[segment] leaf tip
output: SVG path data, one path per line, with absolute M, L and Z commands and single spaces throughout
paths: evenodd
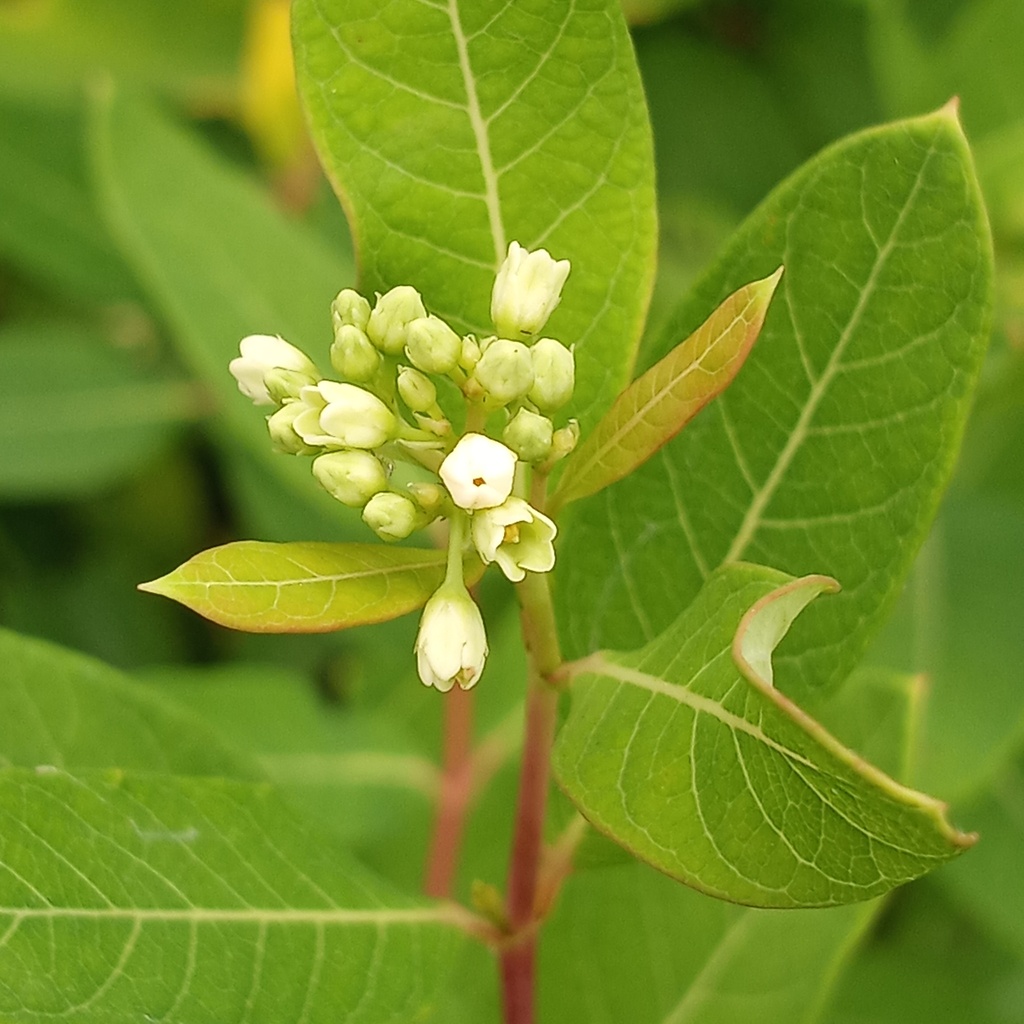
M 954 94 L 937 112 L 938 115 L 944 116 L 954 121 L 959 125 L 960 121 L 959 113 L 960 105 L 960 97 Z
M 136 589 L 142 592 L 156 594 L 163 596 L 167 596 L 167 587 L 166 582 L 169 577 L 163 576 L 151 581 L 138 583 Z

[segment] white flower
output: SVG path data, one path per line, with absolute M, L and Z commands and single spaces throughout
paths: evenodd
M 491 316 L 499 334 L 508 338 L 535 335 L 542 328 L 560 300 L 560 293 L 570 271 L 570 262 L 566 260 L 555 261 L 545 249 L 528 251 L 513 240 L 509 246 L 507 255 L 498 271 L 492 293 Z
M 462 584 L 445 582 L 425 605 L 415 646 L 418 673 L 423 683 L 447 693 L 456 681 L 462 689 L 469 689 L 475 684 L 483 669 L 488 650 L 485 628 L 479 610 Z
M 305 374 L 314 382 L 318 376 L 315 364 L 300 350 L 277 336 L 254 335 L 244 338 L 240 343 L 240 356 L 229 362 L 229 370 L 238 382 L 239 390 L 258 405 L 276 404 L 268 391 L 265 380 L 267 373 L 274 369 L 283 369 Z
M 469 510 L 485 509 L 501 505 L 511 494 L 517 457 L 513 451 L 500 442 L 476 433 L 470 433 L 463 436 L 441 465 L 438 473 L 458 507 Z
M 307 444 L 363 449 L 373 449 L 383 444 L 392 437 L 397 427 L 397 418 L 377 396 L 353 384 L 325 380 L 316 385 L 302 388 L 300 400 L 305 408 L 293 420 L 294 429 Z
M 488 564 L 495 561 L 509 580 L 519 582 L 524 578 L 526 571 L 547 572 L 554 566 L 555 556 L 553 542 L 558 529 L 549 518 L 530 506 L 524 499 L 510 496 L 507 501 L 497 507 L 477 512 L 472 519 L 472 535 L 474 544 L 482 560 Z

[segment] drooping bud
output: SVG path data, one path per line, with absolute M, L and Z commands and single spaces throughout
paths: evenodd
M 462 340 L 441 318 L 431 315 L 413 320 L 408 324 L 406 334 L 406 352 L 408 357 L 417 368 L 426 372 L 441 374 L 447 374 L 458 365 L 462 350 Z
M 277 336 L 251 335 L 240 341 L 240 356 L 229 362 L 229 370 L 238 382 L 239 390 L 257 405 L 276 404 L 267 387 L 266 380 L 267 373 L 274 369 L 288 370 L 307 376 L 307 384 L 313 384 L 320 378 L 315 365 L 302 351 Z
M 362 507 L 375 495 L 385 490 L 387 485 L 387 474 L 380 460 L 368 452 L 359 450 L 349 450 L 324 454 L 315 459 L 312 465 L 313 474 L 320 484 L 337 500 L 350 507 Z
M 441 463 L 439 474 L 456 505 L 463 509 L 474 510 L 492 507 L 502 504 L 511 493 L 517 459 L 515 453 L 503 444 L 481 434 L 469 433 L 461 438 L 454 449 Z
M 498 271 L 492 293 L 491 316 L 499 334 L 508 338 L 533 337 L 541 330 L 560 300 L 560 293 L 570 271 L 570 262 L 566 260 L 555 261 L 545 249 L 529 251 L 514 241 L 509 244 L 507 256 Z
M 350 381 L 363 382 L 370 380 L 378 370 L 381 362 L 381 355 L 370 341 L 364 330 L 352 324 L 342 324 L 336 328 L 334 341 L 330 351 L 331 364 L 340 375 Z
M 274 449 L 285 454 L 304 455 L 315 454 L 319 449 L 307 444 L 294 428 L 294 420 L 302 411 L 304 407 L 301 402 L 289 402 L 267 418 L 268 429 Z
M 502 438 L 505 444 L 518 454 L 521 460 L 532 463 L 541 461 L 547 458 L 551 451 L 553 432 L 553 425 L 550 419 L 524 408 L 519 410 L 513 417 L 503 431 Z
M 332 323 L 336 335 L 340 326 L 349 325 L 365 330 L 371 312 L 371 308 L 368 300 L 353 289 L 342 289 L 331 304 Z
M 373 344 L 386 354 L 399 355 L 406 346 L 408 324 L 412 321 L 427 316 L 421 297 L 416 289 L 410 286 L 404 285 L 393 288 L 385 294 L 379 297 L 366 325 L 366 332 Z
M 542 338 L 531 348 L 533 375 L 533 384 L 529 392 L 529 399 L 544 411 L 552 411 L 561 407 L 571 398 L 574 388 L 574 356 L 570 349 L 554 339 Z
M 381 491 L 370 498 L 363 510 L 362 519 L 384 541 L 395 541 L 405 539 L 416 529 L 425 524 L 424 516 L 421 511 L 409 497 L 392 491 Z
M 424 685 L 432 686 L 443 692 L 448 692 L 456 682 L 463 689 L 469 689 L 477 682 L 483 669 L 488 651 L 485 629 L 480 612 L 463 584 L 446 581 L 425 604 L 415 646 L 418 674 Z
M 498 339 L 491 342 L 483 353 L 473 372 L 473 377 L 493 401 L 502 405 L 526 395 L 530 390 L 534 381 L 533 363 L 531 357 L 531 350 L 521 343 L 504 339 Z
M 419 413 L 428 413 L 436 406 L 437 396 L 435 386 L 425 374 L 415 369 L 408 367 L 402 367 L 399 371 L 397 382 L 398 393 L 411 411 Z
M 294 427 L 307 444 L 364 449 L 376 448 L 392 438 L 397 430 L 397 418 L 381 400 L 369 392 L 353 384 L 322 380 L 316 387 L 302 388 L 301 401 L 305 408 L 295 418 Z
M 511 495 L 501 506 L 476 512 L 472 519 L 472 536 L 474 544 L 485 565 L 495 561 L 509 580 L 519 583 L 525 576 L 526 571 L 547 572 L 555 565 L 555 554 L 552 542 L 557 532 L 556 526 L 549 518 L 530 506 L 525 500 Z

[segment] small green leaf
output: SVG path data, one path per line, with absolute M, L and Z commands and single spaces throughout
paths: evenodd
M 61 1018 L 84 1024 L 137 1020 L 225 1022 L 338 1021 L 371 1023 L 420 1020 L 434 1002 L 460 944 L 459 910 L 401 896 L 353 862 L 330 838 L 302 824 L 266 787 L 222 780 L 101 775 L 70 776 L 61 772 L 12 769 L 0 774 L 0 935 L 0 1017 L 30 1024 Z
M 315 144 L 349 215 L 361 262 L 361 286 L 368 293 L 410 283 L 422 292 L 427 308 L 463 331 L 493 334 L 488 307 L 495 273 L 512 240 L 572 261 L 571 275 L 545 332 L 577 348 L 576 414 L 588 426 L 626 383 L 652 285 L 656 234 L 652 145 L 643 92 L 625 22 L 616 0 L 550 1 L 535 7 L 493 0 L 439 4 L 394 0 L 383 10 L 377 0 L 297 0 L 292 9 L 296 72 Z
M 783 269 L 779 268 L 771 276 L 747 285 L 730 295 L 693 334 L 624 390 L 567 464 L 551 503 L 554 509 L 589 495 L 628 475 L 677 434 L 706 404 L 725 389 L 739 371 L 759 333 Z
M 385 621 L 421 607 L 443 581 L 446 553 L 440 550 L 388 547 L 381 544 L 283 543 L 241 541 L 203 551 L 166 576 L 139 586 L 142 590 L 167 596 L 221 625 L 250 632 L 297 633 L 327 632 L 367 623 Z
M 571 713 L 558 738 L 553 762 L 560 782 L 584 815 L 598 828 L 659 869 L 711 895 L 754 906 L 793 907 L 838 905 L 878 896 L 955 856 L 974 841 L 948 825 L 940 802 L 902 786 L 843 746 L 772 684 L 771 653 L 799 611 L 818 594 L 835 588 L 827 577 L 792 578 L 764 567 L 736 563 L 715 573 L 676 623 L 644 648 L 632 654 L 600 653 L 576 663 Z

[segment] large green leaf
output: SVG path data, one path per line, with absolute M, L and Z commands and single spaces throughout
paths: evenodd
M 205 723 L 146 691 L 117 670 L 84 655 L 0 629 L 0 661 L 5 667 L 0 683 L 0 764 L 30 767 L 45 765 L 66 769 L 113 767 L 189 775 L 225 775 L 256 778 L 259 770 L 225 746 Z
M 361 869 L 323 835 L 307 828 L 283 807 L 268 788 L 228 781 L 126 776 L 120 772 L 94 776 L 11 769 L 0 775 L 0 929 L 0 1011 L 7 1020 L 42 1023 L 58 1016 L 84 1024 L 146 1019 L 208 1023 L 301 1021 L 410 1021 L 426 1015 L 459 945 L 459 910 L 402 897 Z
M 929 116 L 864 132 L 832 146 L 782 184 L 746 222 L 682 308 L 666 336 L 666 348 L 704 319 L 720 298 L 782 262 L 787 267 L 757 344 L 734 383 L 654 459 L 622 482 L 578 506 L 559 550 L 558 600 L 568 648 L 574 655 L 603 646 L 629 649 L 654 636 L 687 604 L 718 565 L 746 558 L 794 573 L 826 572 L 840 580 L 845 592 L 806 614 L 778 655 L 794 685 L 821 687 L 841 678 L 853 667 L 894 596 L 925 534 L 951 469 L 987 337 L 991 279 L 990 241 L 967 146 L 951 106 Z
M 345 512 L 312 480 L 307 460 L 282 456 L 271 451 L 262 415 L 240 393 L 227 368 L 243 335 L 280 334 L 325 364 L 331 336 L 329 307 L 338 289 L 350 283 L 354 271 L 345 257 L 281 214 L 249 178 L 214 155 L 199 140 L 149 106 L 107 89 L 95 93 L 92 113 L 91 148 L 102 209 L 125 254 L 170 325 L 183 358 L 216 397 L 224 424 L 261 459 L 266 472 L 280 474 L 294 491 L 341 522 Z
M 199 417 L 205 401 L 197 388 L 181 378 L 139 370 L 129 358 L 92 333 L 74 325 L 43 325 L 26 323 L 0 330 L 0 495 L 21 499 L 75 496 L 105 487 L 130 474 L 169 442 L 181 424 Z
M 375 0 L 297 0 L 293 9 L 297 74 L 318 150 L 350 216 L 361 260 L 362 284 L 370 292 L 409 282 L 422 290 L 428 308 L 466 330 L 492 334 L 488 306 L 494 274 L 511 240 L 572 260 L 573 270 L 547 331 L 577 348 L 577 414 L 589 422 L 625 383 L 651 286 L 655 235 L 651 141 L 642 92 L 625 23 L 615 0 L 505 4 L 498 0 L 440 5 L 398 0 L 383 10 Z
M 736 564 L 711 575 L 695 602 L 661 635 L 635 654 L 596 653 L 574 666 L 572 711 L 557 740 L 553 761 L 559 781 L 585 816 L 598 828 L 659 869 L 711 895 L 758 907 L 836 906 L 880 895 L 953 857 L 974 841 L 949 826 L 941 803 L 900 785 L 844 746 L 775 687 L 770 655 L 800 610 L 833 582 L 821 576 L 796 580 L 764 567 Z

